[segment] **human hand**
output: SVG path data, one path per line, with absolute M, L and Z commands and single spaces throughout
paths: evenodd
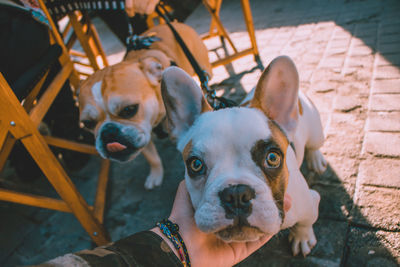
M 160 0 L 125 0 L 125 10 L 129 17 L 134 17 L 135 13 L 144 14 L 148 15 L 154 12 L 155 8 L 159 1 Z
M 227 266 L 231 266 L 238 263 L 246 258 L 267 242 L 272 236 L 264 236 L 257 241 L 249 242 L 235 242 L 227 243 L 219 239 L 213 234 L 209 234 L 202 232 L 198 229 L 194 220 L 194 212 L 188 191 L 187 192 L 185 181 L 182 181 L 179 186 L 177 192 L 169 220 L 179 225 L 179 231 L 184 241 L 187 248 L 192 266 L 213 266 L 218 267 Z M 285 195 L 284 204 L 284 208 L 285 212 L 289 210 L 291 205 L 291 199 L 289 195 Z M 152 230 L 162 236 L 172 246 L 168 239 L 165 238 L 158 228 Z

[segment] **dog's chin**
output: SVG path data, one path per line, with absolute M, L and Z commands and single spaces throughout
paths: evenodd
M 216 236 L 225 242 L 229 243 L 230 242 L 247 242 L 256 241 L 260 239 L 262 237 L 266 235 L 266 234 L 256 227 L 250 226 L 227 226 L 229 227 L 223 229 L 216 232 L 215 233 Z

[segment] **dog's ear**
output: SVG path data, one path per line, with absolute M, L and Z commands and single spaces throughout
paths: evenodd
M 274 59 L 266 69 L 264 70 L 258 83 L 250 106 L 257 108 L 263 111 L 268 118 L 277 122 L 286 131 L 289 136 L 293 134 L 297 125 L 298 117 L 298 98 L 299 78 L 297 70 L 293 61 L 288 56 L 281 56 Z
M 164 68 L 164 67 L 160 61 L 152 57 L 146 57 L 148 58 L 141 59 L 140 62 L 140 67 L 144 73 L 151 85 L 155 86 L 159 85 L 162 76 L 162 72 Z
M 157 50 L 147 50 L 139 59 L 140 67 L 144 73 L 150 83 L 154 86 L 158 86 L 161 80 L 162 72 L 163 70 L 169 66 L 170 66 L 171 59 L 166 55 L 162 52 Z
M 163 72 L 161 84 L 161 91 L 166 111 L 168 128 L 169 133 L 172 138 L 176 140 L 180 138 L 190 127 L 198 116 L 203 112 L 210 111 L 212 110 L 203 95 L 201 89 L 192 78 L 183 70 L 177 67 L 169 67 Z

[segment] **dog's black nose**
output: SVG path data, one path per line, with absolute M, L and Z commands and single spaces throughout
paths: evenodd
M 226 188 L 218 193 L 222 205 L 225 210 L 226 216 L 228 218 L 233 218 L 237 217 L 246 218 L 251 214 L 252 210 L 252 205 L 250 201 L 255 198 L 255 193 L 254 189 L 247 185 L 241 184 L 233 185 Z
M 111 142 L 116 141 L 116 140 L 120 133 L 120 129 L 115 125 L 112 123 L 107 123 L 101 128 L 101 132 L 100 136 L 101 140 L 103 140 L 104 143 L 108 143 Z

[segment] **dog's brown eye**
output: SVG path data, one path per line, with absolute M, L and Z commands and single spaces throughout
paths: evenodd
M 204 174 L 206 168 L 205 165 L 202 160 L 197 157 L 192 157 L 187 160 L 186 164 L 188 168 L 188 172 L 190 176 L 193 176 L 200 175 Z
M 203 162 L 202 164 L 201 160 L 197 159 L 194 159 L 191 163 L 190 165 L 191 169 L 195 172 L 197 172 L 201 171 L 201 170 L 203 166 Z
M 139 105 L 138 104 L 134 104 L 125 107 L 119 112 L 118 116 L 125 119 L 128 119 L 132 117 L 137 113 Z
M 279 167 L 281 162 L 281 158 L 279 154 L 276 152 L 269 152 L 266 157 L 265 163 L 267 168 L 277 168 Z
M 81 123 L 83 127 L 89 129 L 89 130 L 93 130 L 95 127 L 97 123 L 95 120 L 82 120 Z

